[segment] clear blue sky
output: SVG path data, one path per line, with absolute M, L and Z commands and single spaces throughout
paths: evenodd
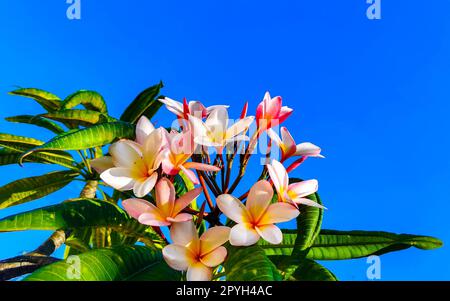
M 81 20 L 69 21 L 66 17 L 67 5 L 64 0 L 46 1 L 5 0 L 0 2 L 0 88 L 1 118 L 14 115 L 39 113 L 41 108 L 30 101 L 6 95 L 16 85 L 46 89 L 63 97 L 79 89 L 95 89 L 105 96 L 112 116 L 118 116 L 139 91 L 160 80 L 165 82 L 164 94 L 176 99 L 184 97 L 202 100 L 208 104 L 229 103 L 231 115 L 238 116 L 244 101 L 249 100 L 252 112 L 266 90 L 282 95 L 285 102 L 296 110 L 286 123 L 298 141 L 311 141 L 321 146 L 327 158 L 323 160 L 309 160 L 295 175 L 304 178 L 317 178 L 320 183 L 320 193 L 328 209 L 325 215 L 324 228 L 378 230 L 436 236 L 449 242 L 450 178 L 449 142 L 450 86 L 450 1 L 382 0 L 382 20 L 372 21 L 366 19 L 366 0 L 336 1 L 293 0 L 289 1 L 155 1 L 134 0 L 128 1 L 82 0 Z M 444 248 L 427 252 L 413 249 L 382 256 L 382 280 L 450 280 L 449 248 Z M 37 246 L 49 233 L 37 232 L 0 233 L 0 259 L 13 256 Z M 368 265 L 362 260 L 325 263 L 341 280 L 365 280 Z M 78 183 L 62 191 L 32 203 L 0 211 L 0 218 L 21 211 L 59 202 L 69 196 L 76 196 L 80 188 Z M 38 175 L 56 168 L 28 165 L 24 169 L 17 166 L 0 167 L 0 185 L 25 176 Z M 48 133 L 27 125 L 20 126 L 0 120 L 0 131 L 46 139 L 50 137 Z M 154 119 L 161 124 L 173 116 L 164 111 Z

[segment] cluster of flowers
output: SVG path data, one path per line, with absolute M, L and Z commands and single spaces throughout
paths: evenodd
M 105 183 L 120 191 L 132 190 L 136 198 L 124 200 L 122 204 L 127 212 L 141 223 L 154 227 L 169 226 L 172 243 L 164 247 L 163 255 L 169 266 L 180 271 L 187 271 L 187 280 L 211 280 L 213 269 L 223 263 L 227 255 L 227 250 L 223 245 L 228 241 L 235 246 L 249 246 L 257 243 L 260 238 L 274 244 L 280 244 L 283 238 L 281 230 L 274 224 L 288 221 L 299 216 L 298 204 L 320 207 L 322 206 L 305 197 L 316 192 L 319 184 L 315 179 L 289 184 L 288 173 L 295 169 L 308 157 L 322 157 L 320 148 L 310 143 L 302 143 L 297 145 L 286 127 L 281 128 L 281 138 L 273 129 L 285 120 L 292 113 L 292 109 L 282 105 L 281 97 L 271 97 L 267 91 L 262 102 L 258 105 L 256 113 L 256 131 L 250 139 L 246 134 L 255 118 L 247 115 L 248 103 L 245 104 L 238 121 L 229 127 L 227 106 L 220 105 L 207 108 L 198 101 L 193 101 L 181 103 L 168 98 L 162 99 L 168 110 L 176 114 L 180 130 L 167 130 L 162 127 L 156 129 L 146 117 L 141 117 L 137 124 L 135 141 L 121 140 L 111 145 L 109 149 L 110 155 L 93 160 L 91 164 Z M 245 169 L 247 156 L 263 132 L 267 132 L 268 135 L 281 151 L 280 161 L 274 159 L 264 167 L 266 175 L 252 187 L 245 196 L 237 198 L 231 194 L 233 189 L 224 186 L 216 196 L 216 206 L 209 202 L 211 212 L 196 211 L 188 207 L 202 192 L 210 199 L 208 190 L 203 179 L 205 175 L 213 175 L 225 168 L 222 155 L 225 148 L 247 142 L 248 146 L 241 162 L 241 168 Z M 193 184 L 202 186 L 189 191 L 177 199 L 173 181 L 175 176 L 182 172 Z M 193 214 L 201 219 L 208 214 L 216 216 L 215 223 L 199 237 L 196 227 L 193 221 Z M 218 221 L 221 213 L 235 223 L 233 227 L 222 226 Z M 216 150 L 216 160 L 212 164 L 208 152 L 209 147 Z M 155 204 L 142 199 L 154 190 Z M 299 157 L 286 169 L 282 163 L 291 157 Z M 278 202 L 272 202 L 274 192 L 272 184 L 277 192 Z

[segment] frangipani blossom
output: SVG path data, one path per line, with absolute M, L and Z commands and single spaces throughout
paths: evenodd
M 244 140 L 248 140 L 248 136 L 244 135 L 246 131 L 255 118 L 251 116 L 238 120 L 238 121 L 228 128 L 228 112 L 226 108 L 220 107 L 212 111 L 204 123 L 201 119 L 191 116 L 189 117 L 194 130 L 194 142 L 207 147 L 215 147 L 218 153 L 222 153 L 223 149 L 228 143 L 240 141 Z
M 271 99 L 269 92 L 266 92 L 263 101 L 258 105 L 256 115 L 256 120 L 258 128 L 261 132 L 265 130 L 278 125 L 285 121 L 291 114 L 294 110 L 286 106 L 282 106 L 282 99 L 279 95 Z
M 199 237 L 196 229 L 192 221 L 177 223 L 173 224 L 170 231 L 170 235 L 173 243 L 163 248 L 162 252 L 165 260 L 170 267 L 179 271 L 187 271 L 187 281 L 211 281 L 213 268 L 221 264 L 225 259 L 227 255 L 227 249 L 221 245 L 228 241 L 230 231 L 230 227 L 218 226 L 210 228 Z
M 99 173 L 102 180 L 107 184 L 115 189 L 122 191 L 131 190 L 138 197 L 142 197 L 148 194 L 152 190 L 156 183 L 158 178 L 157 170 L 166 154 L 166 150 L 163 147 L 163 132 L 161 128 L 151 132 L 145 139 L 142 144 L 129 140 L 121 140 L 111 145 L 109 149 L 110 157 L 104 157 L 97 159 L 91 161 L 91 166 Z
M 272 204 L 273 190 L 269 182 L 265 180 L 261 180 L 252 187 L 249 193 L 246 205 L 243 205 L 241 201 L 233 196 L 228 194 L 220 195 L 217 199 L 217 204 L 220 210 L 229 218 L 238 224 L 233 226 L 230 233 L 230 244 L 237 246 L 249 246 L 257 243 L 260 237 L 272 244 L 278 244 L 282 242 L 283 235 L 280 229 L 274 223 L 286 222 L 300 215 L 298 209 L 290 204 L 280 202 Z
M 195 150 L 195 144 L 192 138 L 192 134 L 188 129 L 181 132 L 173 131 L 169 132 L 165 131 L 166 146 L 168 150 L 168 155 L 162 160 L 162 167 L 165 174 L 170 175 L 176 175 L 182 170 L 194 184 L 198 184 L 199 182 L 195 174 L 191 169 L 206 171 L 211 171 L 215 172 L 220 171 L 220 168 L 211 165 L 195 162 L 188 162 Z
M 185 208 L 202 192 L 202 188 L 197 188 L 189 191 L 179 198 L 180 199 L 175 200 L 176 196 L 174 185 L 166 178 L 162 178 L 156 185 L 156 206 L 145 200 L 134 198 L 124 200 L 122 204 L 126 211 L 134 218 L 143 224 L 153 226 L 168 226 L 176 222 L 184 222 L 192 219 L 192 215 L 185 213 L 179 213 Z
M 179 102 L 169 98 L 165 96 L 165 98 L 159 100 L 165 105 L 168 110 L 176 115 L 180 118 L 187 119 L 189 115 L 195 116 L 200 119 L 205 118 L 215 109 L 220 107 L 224 108 L 228 108 L 229 106 L 222 105 L 218 105 L 207 107 L 204 106 L 201 102 L 197 101 L 191 101 L 190 100 L 188 104 L 185 99 L 183 103 Z
M 281 139 L 272 128 L 267 131 L 268 136 L 277 144 L 281 151 L 281 162 L 282 162 L 289 158 L 294 156 L 315 157 L 324 158 L 321 154 L 321 148 L 311 143 L 307 142 L 296 145 L 295 141 L 289 132 L 286 127 L 281 127 L 280 131 L 281 133 Z
M 272 160 L 271 164 L 266 165 L 271 179 L 277 191 L 279 200 L 282 202 L 297 204 L 301 204 L 325 209 L 325 207 L 305 197 L 315 193 L 318 189 L 318 180 L 308 180 L 300 182 L 289 184 L 289 179 L 287 171 L 284 167 L 280 162 L 276 160 Z

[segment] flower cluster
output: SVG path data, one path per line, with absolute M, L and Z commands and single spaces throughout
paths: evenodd
M 180 127 L 169 130 L 162 127 L 157 128 L 143 115 L 136 124 L 136 140 L 120 140 L 110 146 L 109 155 L 91 161 L 91 166 L 97 171 L 104 182 L 119 191 L 132 191 L 135 197 L 124 200 L 122 204 L 127 212 L 141 223 L 150 226 L 159 231 L 159 227 L 169 226 L 171 243 L 163 248 L 163 257 L 171 268 L 186 272 L 187 280 L 210 280 L 216 267 L 225 261 L 228 251 L 223 245 L 228 242 L 234 246 L 248 246 L 256 244 L 261 238 L 272 244 L 282 243 L 283 234 L 276 224 L 292 220 L 300 214 L 298 204 L 324 208 L 307 197 L 318 190 L 318 181 L 312 180 L 290 183 L 288 174 L 310 157 L 322 157 L 320 148 L 310 143 L 301 143 L 297 145 L 286 127 L 280 128 L 281 138 L 274 129 L 291 115 L 293 110 L 283 105 L 280 96 L 272 98 L 267 91 L 256 111 L 256 116 L 247 116 L 248 104 L 246 103 L 238 120 L 230 125 L 227 106 L 221 105 L 206 107 L 198 101 L 180 102 L 167 98 L 160 100 L 168 110 L 176 115 Z M 264 166 L 260 178 L 247 192 L 238 198 L 232 194 L 243 176 L 253 150 L 264 131 L 281 151 L 281 158 L 272 160 Z M 179 174 L 184 180 L 200 186 L 177 196 L 174 181 Z M 244 145 L 237 178 L 231 183 L 231 171 L 238 147 Z M 203 193 L 206 199 L 200 209 L 196 210 L 190 205 Z M 211 226 L 199 237 L 197 226 L 206 221 Z M 246 135 L 256 118 L 256 129 L 251 137 Z M 285 168 L 283 163 L 295 157 L 295 161 Z M 234 150 L 223 158 L 224 149 Z M 215 151 L 215 159 L 211 158 L 210 148 Z M 228 218 L 225 227 L 222 216 Z M 221 181 L 216 180 L 220 172 Z M 207 203 L 210 211 L 205 209 Z

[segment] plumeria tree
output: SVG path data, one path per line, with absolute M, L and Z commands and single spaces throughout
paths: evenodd
M 281 97 L 271 97 L 267 92 L 252 117 L 246 102 L 238 119 L 230 120 L 227 105 L 204 106 L 200 101 L 179 102 L 160 95 L 160 83 L 141 92 L 119 118 L 109 116 L 103 96 L 93 91 L 79 91 L 63 99 L 41 89 L 27 88 L 15 90 L 11 94 L 31 98 L 42 106 L 43 112 L 37 115 L 22 115 L 5 118 L 9 121 L 34 125 L 53 132 L 55 136 L 46 142 L 34 138 L 0 133 L 0 165 L 17 164 L 23 167 L 32 164 L 50 164 L 58 168 L 55 172 L 21 179 L 0 187 L 0 209 L 38 200 L 65 187 L 74 180 L 85 183 L 80 193 L 57 204 L 9 216 L 0 220 L 0 232 L 35 230 L 53 230 L 53 234 L 32 252 L 0 261 L 0 279 L 7 280 L 28 274 L 26 280 L 337 280 L 335 275 L 317 262 L 323 260 L 347 260 L 414 247 L 426 250 L 440 247 L 442 243 L 434 237 L 367 231 L 342 231 L 321 229 L 324 207 L 318 193 L 318 180 L 302 180 L 295 174 L 307 158 L 323 158 L 320 147 L 308 142 L 296 143 L 288 129 L 280 126 L 294 111 L 283 104 Z M 157 128 L 150 120 L 163 105 L 174 114 L 174 122 Z M 246 174 L 252 157 L 263 158 L 261 169 Z M 279 223 L 295 220 L 297 226 L 289 229 L 280 228 Z M 64 258 L 56 258 L 51 255 L 60 247 L 65 247 Z M 235 194 L 238 187 L 243 191 L 242 195 Z

